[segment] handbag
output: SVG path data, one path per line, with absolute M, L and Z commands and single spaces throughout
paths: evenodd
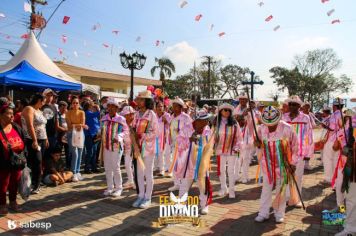
M 7 143 L 8 147 L 8 151 L 10 162 L 10 168 L 12 169 L 19 170 L 23 170 L 25 167 L 27 163 L 27 160 L 23 150 L 21 153 L 17 153 L 13 152 L 12 147 L 7 138 L 5 134 L 3 129 L 1 129 L 1 133 L 3 137 Z

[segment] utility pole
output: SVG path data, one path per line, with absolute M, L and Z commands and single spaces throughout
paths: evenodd
M 214 94 L 214 90 L 211 86 L 211 64 L 216 62 L 214 60 L 213 62 L 213 57 L 211 56 L 203 56 L 208 60 L 205 62 L 203 62 L 203 64 L 207 64 L 208 68 L 208 81 L 207 85 L 208 83 L 207 94 L 207 98 L 210 99 L 212 94 L 213 96 Z

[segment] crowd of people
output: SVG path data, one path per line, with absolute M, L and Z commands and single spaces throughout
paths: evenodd
M 0 152 L 4 154 L 0 159 L 0 215 L 7 215 L 6 193 L 9 192 L 9 208 L 15 211 L 19 209 L 16 199 L 18 185 L 22 170 L 12 167 L 11 157 L 15 154 L 25 153 L 28 166 L 31 170 L 32 194 L 39 194 L 42 184 L 57 186 L 71 181 L 76 182 L 83 180 L 82 167 L 85 174 L 100 173 L 100 166 L 104 165 L 107 187 L 103 196 L 120 197 L 124 188 L 133 188 L 137 190 L 137 198 L 131 206 L 144 209 L 150 207 L 154 183 L 154 175 L 172 177 L 172 185 L 168 191 L 179 191 L 179 197 L 186 195 L 194 183 L 199 187 L 201 214 L 208 214 L 212 198 L 212 189 L 210 183 L 210 174 L 218 175 L 220 182 L 219 197 L 236 198 L 235 183 L 250 184 L 249 170 L 251 161 L 255 158 L 259 164 L 256 180 L 262 182 L 261 205 L 255 221 L 262 222 L 270 218 L 270 208 L 273 207 L 276 224 L 284 221 L 286 206 L 304 207 L 302 196 L 304 169 L 311 169 L 310 161 L 316 151 L 320 151 L 324 172 L 324 183 L 335 189 L 336 195 L 335 207 L 343 206 L 346 198 L 347 217 L 344 231 L 339 234 L 355 233 L 356 194 L 355 139 L 356 116 L 352 110 L 343 111 L 343 100 L 335 100 L 332 108 L 324 107 L 321 114 L 315 116 L 310 110 L 311 104 L 303 101 L 297 96 L 290 96 L 280 107 L 269 106 L 249 100 L 246 95 L 239 96 L 237 107 L 225 102 L 214 108 L 204 104 L 204 108 L 190 107 L 180 98 L 176 97 L 167 104 L 159 99 L 154 99 L 150 90 L 140 92 L 133 102 L 120 102 L 114 97 L 103 97 L 98 104 L 86 96 L 71 97 L 70 101 L 56 101 L 57 94 L 52 89 L 47 89 L 41 94 L 34 94 L 28 102 L 25 98 L 14 102 L 4 97 L 0 98 L 1 145 Z M 217 166 L 217 173 L 210 173 L 211 158 L 216 158 Z M 124 184 L 121 170 L 121 161 L 123 155 L 127 179 Z M 323 129 L 320 140 L 316 141 L 314 129 Z M 272 190 L 276 190 L 276 197 L 272 199 Z

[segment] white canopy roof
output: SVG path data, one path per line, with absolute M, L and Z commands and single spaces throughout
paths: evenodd
M 43 73 L 56 78 L 69 82 L 80 84 L 80 82 L 74 79 L 62 71 L 46 54 L 41 47 L 32 31 L 29 34 L 29 36 L 15 55 L 4 65 L 0 66 L 0 73 L 8 71 L 12 69 L 20 63 L 25 60 L 34 67 L 34 68 Z

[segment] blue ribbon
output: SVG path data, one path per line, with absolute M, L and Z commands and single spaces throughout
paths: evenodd
M 197 157 L 196 166 L 194 176 L 194 180 L 196 181 L 198 177 L 199 168 L 200 166 L 202 155 L 203 146 L 203 142 L 202 137 L 200 137 L 199 142 L 198 152 Z

